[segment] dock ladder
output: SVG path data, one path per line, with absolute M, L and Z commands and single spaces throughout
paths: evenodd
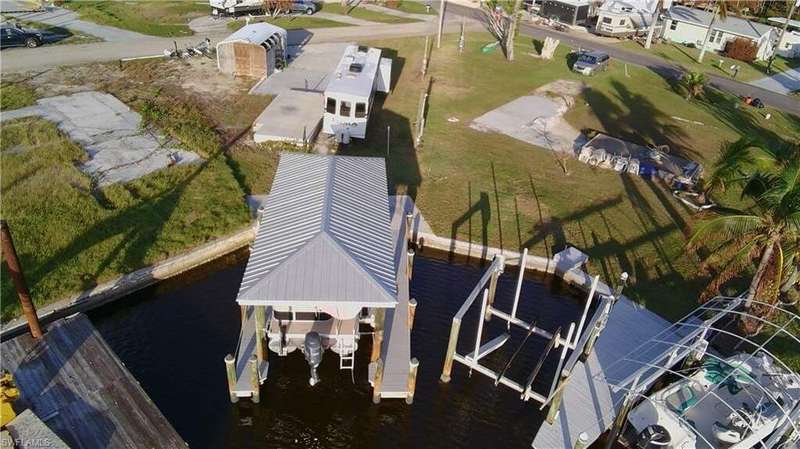
M 341 320 L 337 324 L 337 341 L 336 345 L 339 356 L 339 366 L 340 370 L 350 370 L 351 374 L 351 379 L 354 383 L 355 348 L 355 330 L 351 340 L 350 338 L 346 344 L 340 334 L 341 324 Z

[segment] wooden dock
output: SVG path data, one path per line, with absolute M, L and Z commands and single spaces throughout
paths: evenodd
M 622 296 L 612 308 L 605 329 L 601 332 L 593 351 L 585 363 L 577 361 L 565 389 L 558 415 L 553 424 L 543 423 L 531 445 L 538 449 L 573 449 L 580 433 L 585 433 L 590 443 L 595 441 L 601 434 L 611 427 L 626 391 L 613 388 L 610 384 L 624 378 L 640 368 L 641 364 L 626 361 L 626 356 L 645 361 L 657 355 L 648 350 L 634 355 L 630 353 L 656 335 L 663 334 L 658 338 L 677 341 L 680 337 L 667 331 L 672 324 Z
M 37 341 L 27 333 L 0 344 L 2 367 L 12 373 L 21 395 L 14 407 L 30 409 L 60 438 L 73 449 L 124 448 L 186 449 L 186 444 L 106 343 L 85 315 L 78 314 L 50 323 L 44 337 Z
M 397 306 L 393 309 L 387 309 L 385 329 L 381 350 L 381 358 L 384 362 L 383 379 L 379 389 L 381 398 L 406 398 L 409 393 L 409 379 L 411 352 L 410 343 L 410 330 L 408 325 L 409 303 L 408 252 L 408 243 L 406 239 L 406 210 L 402 206 L 397 208 L 398 202 L 390 202 L 391 225 L 395 240 L 395 260 L 397 276 Z
M 260 362 L 258 370 L 260 376 L 257 380 L 253 378 L 253 373 L 250 364 L 250 358 L 256 354 L 256 341 L 255 308 L 252 306 L 248 306 L 243 309 L 242 324 L 235 360 L 236 372 L 236 385 L 233 393 L 238 397 L 252 397 L 254 392 L 267 378 L 269 363 L 265 360 Z

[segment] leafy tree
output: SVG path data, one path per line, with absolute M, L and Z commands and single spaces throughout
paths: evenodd
M 263 0 L 263 7 L 265 14 L 274 17 L 282 13 L 290 13 L 293 4 L 292 0 Z
M 691 72 L 686 74 L 685 74 L 681 81 L 682 86 L 687 90 L 686 99 L 688 100 L 693 99 L 701 95 L 703 92 L 707 83 L 707 78 L 702 72 Z
M 774 150 L 753 139 L 744 138 L 724 147 L 721 155 L 714 165 L 709 181 L 710 186 L 721 191 L 733 188 L 741 189 L 741 199 L 751 205 L 746 209 L 725 209 L 717 216 L 706 220 L 698 226 L 688 244 L 690 250 L 705 245 L 711 252 L 703 263 L 704 268 L 716 267 L 716 274 L 701 296 L 702 301 L 716 294 L 724 283 L 755 268 L 745 299 L 745 305 L 755 316 L 769 316 L 773 309 L 762 303 L 773 304 L 778 300 L 780 291 L 796 283 L 797 264 L 800 259 L 800 246 L 797 241 L 800 234 L 800 146 Z M 761 324 L 757 319 L 745 318 L 742 322 L 745 331 L 754 334 L 760 330 Z

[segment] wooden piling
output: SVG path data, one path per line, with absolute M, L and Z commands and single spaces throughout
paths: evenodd
M 546 418 L 546 423 L 553 424 L 558 414 L 564 391 L 570 377 L 566 377 L 562 378 L 559 384 L 556 388 L 551 399 L 548 411 Z
M 587 433 L 585 432 L 581 432 L 578 436 L 574 445 L 574 449 L 585 449 L 588 447 L 589 443 L 589 437 Z
M 415 298 L 411 298 L 409 301 L 408 306 L 409 307 L 408 312 L 408 325 L 409 331 L 412 331 L 415 318 L 416 309 L 417 305 L 417 302 Z
M 0 220 L 0 236 L 2 251 L 6 261 L 9 273 L 11 277 L 17 293 L 21 306 L 23 314 L 27 321 L 32 336 L 37 339 L 42 337 L 43 333 L 34 304 L 31 299 L 22 268 L 18 258 L 11 233 L 6 220 Z
M 235 392 L 236 380 L 235 363 L 235 359 L 232 354 L 227 354 L 224 359 L 226 370 L 229 392 L 230 401 L 234 403 L 238 402 L 238 397 Z
M 640 378 L 636 377 L 633 382 L 631 387 L 624 397 L 623 402 L 615 419 L 612 427 L 606 439 L 605 449 L 611 449 L 618 438 L 627 420 L 628 414 L 637 396 L 637 390 Z
M 260 403 L 260 386 L 259 363 L 258 359 L 254 353 L 249 360 L 249 365 L 251 377 L 252 399 L 253 403 Z
M 497 286 L 498 279 L 500 274 L 500 270 L 494 270 L 491 275 L 489 284 L 488 295 L 488 300 L 486 309 L 484 317 L 486 321 L 491 321 L 491 312 L 490 308 L 492 307 L 495 297 Z
M 268 355 L 267 352 L 265 342 L 266 316 L 265 318 L 266 310 L 266 306 L 254 306 L 256 339 L 256 353 L 258 361 L 261 362 L 267 360 Z
M 409 405 L 413 403 L 414 396 L 416 384 L 416 379 L 419 363 L 418 358 L 412 358 L 410 361 L 410 367 L 408 379 L 408 395 L 406 398 L 406 403 Z
M 405 238 L 408 245 L 413 245 L 413 233 L 412 229 L 413 225 L 413 213 L 407 213 L 405 219 L 406 219 L 405 234 Z
M 413 267 L 413 263 L 415 254 L 415 251 L 411 249 L 410 248 L 407 252 L 407 261 L 408 265 L 407 270 L 407 276 L 409 280 L 412 278 Z
M 373 381 L 373 397 L 372 399 L 374 404 L 380 403 L 380 390 L 382 382 L 384 368 L 382 359 L 379 359 L 375 362 L 376 366 L 375 377 Z
M 385 309 L 381 308 L 376 308 L 374 314 L 375 315 L 373 329 L 374 327 L 372 350 L 370 361 L 373 362 L 377 361 L 380 357 L 382 340 L 383 340 L 383 333 L 385 322 Z
M 449 383 L 451 374 L 454 356 L 456 349 L 460 328 L 461 320 L 457 318 L 454 318 L 452 323 L 451 330 L 442 373 L 440 377 L 440 380 L 445 383 Z

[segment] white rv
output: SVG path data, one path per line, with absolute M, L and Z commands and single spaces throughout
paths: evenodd
M 363 139 L 366 137 L 366 129 L 376 92 L 389 93 L 391 81 L 391 59 L 381 57 L 381 49 L 350 45 L 346 49 L 324 92 L 324 111 L 322 132 L 334 135 L 339 142 L 349 143 L 351 137 Z
M 262 10 L 264 6 L 264 0 L 209 0 L 209 3 L 212 8 L 212 15 L 229 14 L 234 14 L 244 12 L 249 12 Z

